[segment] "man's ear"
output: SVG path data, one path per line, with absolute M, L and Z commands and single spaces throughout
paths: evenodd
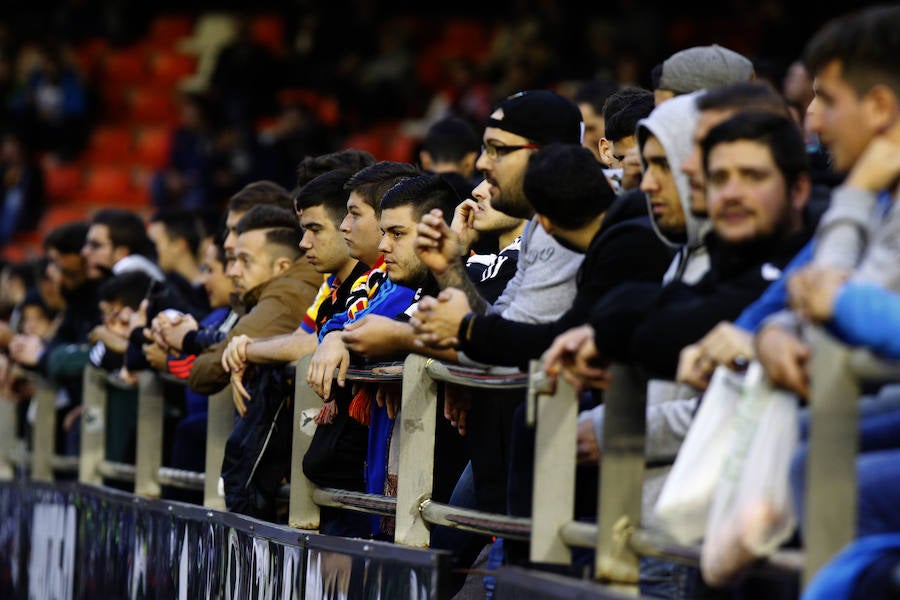
M 897 96 L 889 86 L 882 84 L 876 84 L 865 94 L 863 105 L 866 117 L 872 125 L 874 130 L 883 134 L 900 119 L 900 101 Z
M 295 262 L 289 258 L 285 256 L 281 256 L 276 259 L 273 265 L 273 275 L 279 275 L 284 272 L 288 270 Z
M 548 234 L 552 235 L 556 229 L 554 225 L 550 219 L 545 216 L 541 214 L 536 214 L 539 223 L 542 227 Z
M 126 246 L 118 246 L 113 248 L 113 264 L 131 254 L 130 248 Z
M 422 169 L 427 171 L 431 170 L 434 164 L 434 161 L 429 151 L 424 150 L 419 151 L 419 161 Z
M 607 169 L 611 167 L 613 158 L 611 150 L 611 144 L 609 140 L 605 137 L 601 137 L 598 144 L 600 156 Z

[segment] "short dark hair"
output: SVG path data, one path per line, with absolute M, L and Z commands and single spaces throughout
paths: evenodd
M 605 138 L 613 142 L 635 134 L 638 121 L 646 117 L 651 113 L 655 106 L 653 93 L 642 88 L 628 87 L 620 90 L 609 97 L 604 107 L 605 131 Z
M 139 215 L 129 210 L 116 208 L 106 208 L 94 213 L 91 223 L 93 225 L 104 225 L 108 227 L 110 240 L 113 247 L 127 247 L 131 253 L 142 255 L 148 258 L 155 259 L 155 248 L 147 235 L 145 223 Z
M 267 180 L 261 180 L 247 184 L 230 198 L 228 204 L 228 211 L 245 212 L 257 205 L 271 205 L 284 208 L 288 210 L 293 210 L 294 204 L 292 196 L 285 188 L 277 183 Z
M 299 189 L 318 176 L 329 171 L 337 169 L 349 169 L 354 173 L 377 162 L 370 152 L 354 148 L 350 148 L 320 155 L 308 156 L 301 160 L 296 169 L 297 180 L 296 184 Z
M 702 92 L 696 100 L 696 105 L 699 111 L 712 110 L 755 110 L 772 112 L 787 117 L 791 116 L 786 99 L 769 83 L 763 80 L 748 82 L 738 82 L 715 87 Z
M 52 248 L 62 254 L 80 254 L 85 242 L 90 225 L 87 221 L 74 221 L 66 223 L 60 225 L 49 232 L 44 239 L 43 244 L 44 250 Z
M 468 154 L 473 153 L 478 154 L 480 149 L 480 139 L 474 128 L 469 122 L 462 118 L 454 116 L 448 116 L 437 121 L 429 127 L 422 141 L 421 150 L 428 152 L 435 161 L 450 161 L 457 162 L 463 159 Z
M 285 255 L 294 260 L 303 255 L 299 245 L 302 238 L 302 230 L 293 211 L 276 206 L 268 205 L 257 205 L 247 211 L 237 223 L 235 228 L 238 235 L 251 231 L 260 230 L 265 230 L 266 243 L 282 247 Z
M 735 115 L 712 128 L 702 143 L 703 161 L 704 171 L 708 171 L 709 154 L 716 145 L 743 140 L 755 141 L 768 147 L 773 157 L 774 162 L 785 178 L 787 186 L 791 187 L 803 173 L 808 173 L 810 168 L 803 135 L 795 121 L 788 117 L 765 111 L 745 111 Z
M 296 200 L 297 210 L 303 210 L 318 206 L 323 206 L 336 226 L 340 224 L 346 214 L 347 198 L 348 192 L 343 188 L 354 172 L 349 169 L 337 169 L 319 175 L 300 188 Z
M 602 115 L 604 105 L 608 97 L 614 93 L 619 89 L 619 85 L 615 81 L 603 78 L 594 78 L 585 81 L 577 88 L 573 96 L 573 100 L 578 104 L 585 103 L 591 105 L 595 113 Z
M 142 270 L 131 270 L 109 277 L 103 281 L 97 289 L 97 296 L 99 300 L 110 302 L 117 301 L 135 310 L 139 308 L 141 302 L 155 286 L 155 280 Z
M 388 161 L 380 161 L 359 171 L 350 178 L 345 185 L 345 189 L 348 193 L 356 191 L 375 210 L 376 214 L 380 214 L 380 202 L 385 193 L 395 184 L 402 179 L 421 175 L 422 171 L 414 165 L 407 163 Z
M 163 209 L 151 216 L 149 223 L 162 223 L 169 238 L 173 240 L 184 239 L 190 251 L 194 256 L 198 252 L 201 234 L 201 226 L 194 212 L 183 209 Z
M 858 95 L 863 94 L 876 84 L 888 85 L 896 95 L 900 96 L 900 70 L 897 63 L 897 57 L 900 52 L 900 5 L 880 5 L 866 8 L 837 17 L 829 21 L 811 37 L 803 51 L 803 61 L 810 74 L 816 74 L 830 62 L 836 60 L 841 62 L 842 75 L 853 87 Z
M 610 186 L 600 165 L 589 150 L 575 144 L 551 144 L 535 152 L 529 159 L 523 182 L 523 192 L 536 213 L 544 216 L 565 229 L 575 229 L 606 211 L 615 198 L 615 193 Z
M 445 220 L 449 223 L 460 200 L 452 184 L 438 174 L 425 174 L 401 180 L 388 190 L 384 195 L 380 204 L 380 211 L 406 206 L 412 206 L 413 216 L 416 222 L 425 214 L 436 208 L 441 210 Z

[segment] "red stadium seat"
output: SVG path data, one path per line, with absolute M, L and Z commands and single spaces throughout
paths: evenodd
M 83 157 L 85 161 L 94 163 L 96 162 L 112 164 L 120 164 L 129 162 L 133 159 L 134 144 L 133 135 L 130 127 L 113 125 L 102 125 L 93 131 Z
M 94 166 L 87 171 L 82 193 L 82 199 L 95 206 L 128 206 L 135 203 L 135 191 L 130 168 L 109 166 Z
M 136 161 L 147 168 L 154 169 L 162 169 L 168 162 L 171 139 L 171 129 L 167 126 L 149 126 L 147 127 L 139 128 L 136 134 Z
M 48 165 L 44 167 L 44 174 L 45 188 L 48 204 L 60 204 L 72 200 L 75 196 L 82 182 L 82 170 L 80 166 L 69 164 L 62 164 L 60 165 Z
M 149 60 L 151 75 L 155 84 L 175 86 L 184 78 L 194 74 L 197 69 L 197 57 L 170 50 L 153 52 Z
M 134 88 L 129 95 L 127 101 L 127 119 L 135 125 L 164 124 L 173 125 L 177 123 L 179 116 L 178 109 L 174 101 L 172 90 L 146 86 Z

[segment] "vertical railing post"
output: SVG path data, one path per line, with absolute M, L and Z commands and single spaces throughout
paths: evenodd
M 601 453 L 598 503 L 598 536 L 594 577 L 616 583 L 633 584 L 638 583 L 638 556 L 628 545 L 628 537 L 633 529 L 640 526 L 645 461 L 646 385 L 632 367 L 614 362 L 609 369 L 611 385 L 604 393 L 604 426 Z
M 571 564 L 571 551 L 560 535 L 560 529 L 574 518 L 575 475 L 576 469 L 578 400 L 576 392 L 564 378 L 558 377 L 552 395 L 538 392 L 536 396 L 536 420 L 530 561 L 560 564 Z M 542 375 L 541 361 L 530 361 L 529 390 L 534 388 L 532 380 Z
M 98 469 L 99 464 L 105 459 L 105 431 L 107 416 L 106 412 L 107 398 L 107 375 L 103 370 L 88 364 L 84 369 L 83 382 L 80 445 L 79 482 L 94 485 L 102 485 L 102 478 Z
M 231 386 L 227 384 L 225 388 L 208 397 L 207 416 L 207 435 L 205 461 L 204 506 L 212 509 L 225 510 L 224 498 L 219 494 L 218 483 L 220 478 L 226 442 L 234 426 L 235 412 Z
M 34 377 L 36 412 L 34 427 L 32 432 L 31 479 L 42 481 L 53 481 L 53 476 L 52 460 L 55 453 L 56 431 L 56 390 L 50 382 L 41 377 Z
M 152 498 L 159 498 L 161 490 L 158 478 L 158 471 L 162 464 L 164 413 L 164 396 L 162 379 L 154 372 L 145 370 L 139 373 L 137 422 L 136 429 L 135 488 L 136 495 Z
M 306 355 L 296 362 L 295 371 L 295 385 L 293 403 L 293 428 L 289 510 L 289 526 L 314 530 L 319 528 L 319 508 L 312 499 L 314 484 L 306 478 L 302 467 L 303 459 L 310 446 L 316 427 L 314 422 L 310 422 L 310 409 L 318 410 L 322 405 L 322 400 L 307 383 L 306 376 L 312 355 Z
M 401 420 L 396 512 L 395 542 L 409 546 L 426 547 L 430 545 L 430 531 L 428 525 L 422 517 L 420 507 L 422 502 L 431 497 L 433 482 L 435 435 L 437 402 L 437 383 L 427 374 L 427 365 L 432 360 L 416 354 L 410 354 L 405 361 L 403 370 L 401 410 L 398 416 Z
M 805 559 L 804 584 L 808 583 L 817 571 L 839 550 L 855 538 L 857 499 L 855 462 L 858 444 L 858 400 L 861 392 L 858 381 L 850 366 L 850 351 L 819 330 L 807 328 L 808 338 L 813 348 L 810 375 L 810 413 L 805 491 L 804 540 Z

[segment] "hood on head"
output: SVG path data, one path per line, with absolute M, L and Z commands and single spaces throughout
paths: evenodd
M 694 216 L 690 210 L 690 184 L 688 176 L 682 172 L 682 165 L 693 149 L 693 135 L 699 114 L 695 101 L 703 91 L 677 96 L 658 105 L 646 118 L 639 120 L 636 130 L 636 137 L 640 155 L 642 171 L 647 167 L 642 154 L 643 146 L 649 134 L 654 135 L 664 148 L 677 188 L 680 202 L 685 214 L 687 232 L 686 245 L 691 248 L 701 245 L 703 237 L 709 229 L 709 219 Z M 684 245 L 668 237 L 659 229 L 652 215 L 649 198 L 644 194 L 655 233 L 668 245 L 676 248 Z

